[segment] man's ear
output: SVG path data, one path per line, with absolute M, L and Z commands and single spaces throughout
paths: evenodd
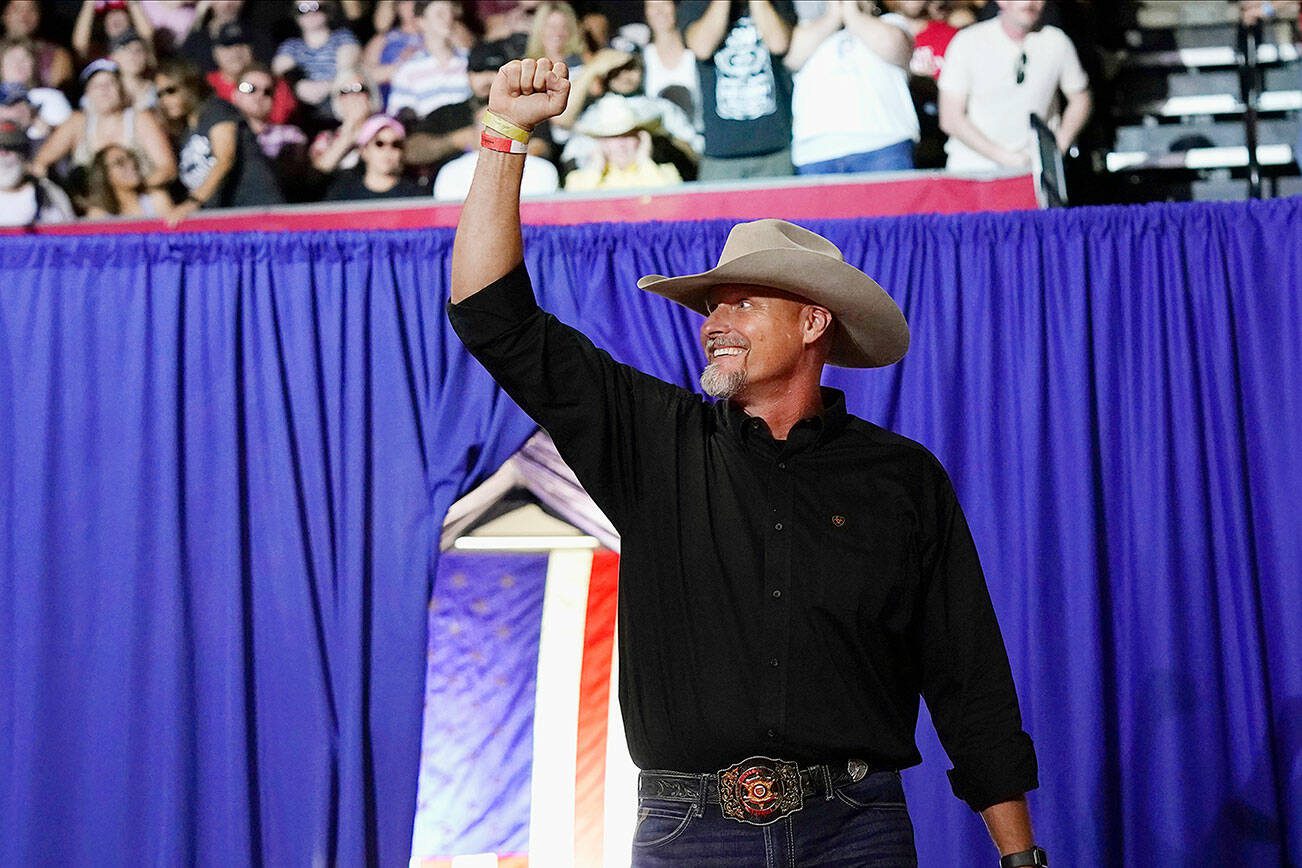
M 802 329 L 803 343 L 807 345 L 815 343 L 826 334 L 831 334 L 833 321 L 830 312 L 825 308 L 815 305 L 807 305 L 803 311 L 802 322 Z

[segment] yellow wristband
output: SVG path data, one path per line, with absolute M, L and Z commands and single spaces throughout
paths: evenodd
M 484 126 L 508 138 L 521 143 L 527 143 L 530 137 L 530 131 L 519 126 L 495 113 L 486 110 L 483 114 L 483 120 Z

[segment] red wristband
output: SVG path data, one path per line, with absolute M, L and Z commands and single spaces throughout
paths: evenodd
M 525 144 L 506 137 L 495 134 L 485 130 L 481 135 L 481 146 L 487 149 L 504 153 L 519 154 L 527 154 L 527 148 Z

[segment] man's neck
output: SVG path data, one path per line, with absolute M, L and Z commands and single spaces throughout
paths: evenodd
M 1000 15 L 998 20 L 1003 31 L 1011 40 L 1017 43 L 1023 42 L 1031 31 L 1024 29 L 1012 22 L 1007 15 Z
M 749 416 L 763 419 L 775 440 L 786 440 L 792 428 L 802 420 L 820 415 L 824 409 L 821 390 L 816 384 L 811 388 L 803 388 L 772 395 L 745 398 L 736 400 L 737 405 Z

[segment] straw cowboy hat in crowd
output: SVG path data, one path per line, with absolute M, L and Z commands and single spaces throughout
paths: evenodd
M 907 350 L 910 338 L 907 322 L 893 299 L 868 275 L 845 262 L 841 251 L 831 242 L 813 232 L 783 220 L 763 219 L 733 226 L 714 269 L 698 274 L 675 277 L 648 275 L 638 280 L 637 287 L 663 296 L 705 316 L 708 289 L 719 284 L 745 284 L 765 286 L 796 294 L 829 310 L 836 324 L 827 364 L 853 368 L 882 367 L 900 360 Z
M 595 102 L 577 121 L 574 128 L 575 132 L 596 138 L 619 136 L 641 130 L 654 131 L 660 124 L 659 116 L 641 116 L 633 107 L 625 97 L 617 94 L 607 94 Z

